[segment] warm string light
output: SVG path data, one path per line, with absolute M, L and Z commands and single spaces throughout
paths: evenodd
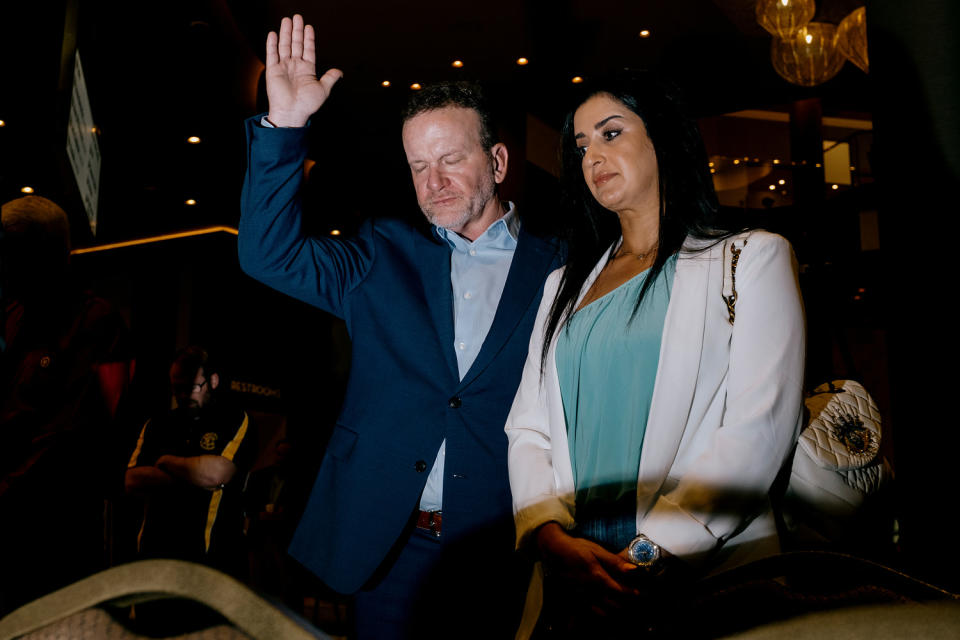
M 422 86 L 418 83 L 414 83 L 410 85 L 410 89 L 413 90 L 421 90 L 422 88 Z
M 524 66 L 528 64 L 529 63 L 528 59 L 524 57 L 521 57 L 516 60 L 516 64 L 520 66 Z
M 583 78 L 579 76 L 574 76 L 571 80 L 572 83 L 577 84 L 581 83 L 583 82 Z
M 34 189 L 32 187 L 28 186 L 24 186 L 20 189 L 22 193 L 30 194 L 34 193 Z
M 189 206 L 193 206 L 197 204 L 197 201 L 194 199 L 190 198 L 185 201 L 185 204 Z
M 461 68 L 465 65 L 464 64 L 461 60 L 454 60 L 451 65 L 455 68 Z
M 644 38 L 648 38 L 650 35 L 650 31 L 645 29 L 639 32 L 639 37 Z
M 202 141 L 201 140 L 198 136 L 190 136 L 187 138 L 187 142 L 191 144 L 198 144 Z

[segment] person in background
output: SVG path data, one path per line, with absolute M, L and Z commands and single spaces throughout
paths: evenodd
M 247 564 L 241 493 L 246 475 L 256 456 L 256 442 L 247 413 L 220 398 L 223 381 L 220 372 L 203 347 L 191 346 L 178 352 L 168 372 L 177 407 L 164 414 L 150 419 L 143 427 L 128 463 L 125 479 L 126 492 L 145 498 L 145 513 L 138 540 L 140 558 L 172 558 L 202 563 L 239 577 L 245 575 Z
M 723 227 L 697 124 L 683 116 L 674 93 L 651 76 L 639 74 L 593 83 L 567 116 L 562 131 L 563 182 L 570 207 L 568 263 L 548 278 L 520 386 L 506 424 L 518 546 L 532 548 L 543 563 L 532 584 L 534 604 L 545 598 L 545 623 L 581 638 L 627 631 L 654 620 L 659 608 L 650 600 L 668 580 L 778 552 L 777 535 L 769 498 L 770 488 L 796 442 L 803 417 L 804 323 L 795 259 L 786 239 L 763 231 L 738 232 Z M 532 631 L 535 614 L 525 620 L 521 636 Z
M 0 329 L 0 521 L 0 614 L 108 566 L 109 548 L 104 534 L 106 501 L 120 491 L 123 476 L 110 474 L 121 451 L 114 417 L 134 370 L 128 328 L 112 304 L 77 285 L 70 270 L 70 227 L 66 211 L 45 197 L 33 195 L 9 201 L 2 206 Z

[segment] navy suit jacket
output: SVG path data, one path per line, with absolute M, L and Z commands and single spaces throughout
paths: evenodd
M 366 221 L 356 236 L 347 240 L 307 237 L 301 233 L 300 186 L 306 147 L 304 130 L 260 128 L 257 118 L 247 121 L 248 165 L 242 197 L 239 250 L 241 268 L 261 282 L 344 319 L 352 340 L 352 362 L 346 396 L 302 520 L 291 543 L 290 553 L 331 587 L 346 594 L 357 590 L 369 579 L 408 526 L 442 441 L 446 439 L 442 544 L 495 544 L 508 556 L 513 548 L 512 508 L 507 471 L 507 443 L 504 426 L 520 377 L 546 276 L 560 264 L 559 244 L 522 231 L 492 326 L 472 367 L 460 381 L 454 347 L 454 328 L 449 246 L 430 231 L 422 231 L 396 220 Z

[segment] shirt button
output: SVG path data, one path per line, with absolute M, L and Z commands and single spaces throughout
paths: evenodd
M 449 399 L 448 406 L 451 408 L 460 408 L 462 405 L 462 401 L 459 396 L 455 396 Z
M 477 253 L 476 249 L 471 249 L 470 248 L 469 253 L 472 256 L 476 256 L 477 254 Z
M 466 299 L 471 299 L 472 297 L 472 293 L 470 292 L 466 292 L 463 297 Z
M 414 466 L 416 472 L 421 473 L 425 471 L 427 467 L 426 461 L 422 460 L 417 460 Z
M 466 346 L 467 345 L 463 342 L 460 342 L 458 345 L 459 350 L 464 350 Z

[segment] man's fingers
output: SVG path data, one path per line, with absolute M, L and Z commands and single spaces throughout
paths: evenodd
M 292 23 L 291 46 L 290 54 L 292 58 L 299 59 L 303 57 L 304 45 L 304 32 L 303 19 L 300 14 L 294 14 Z
M 277 49 L 277 45 L 278 37 L 276 32 L 270 31 L 268 34 L 266 42 L 266 64 L 268 68 L 277 65 L 279 62 L 279 57 Z
M 333 86 L 343 75 L 341 70 L 333 68 L 326 71 L 323 76 L 319 78 L 319 82 L 323 88 L 327 96 L 329 96 Z
M 304 28 L 304 33 L 302 51 L 302 56 L 305 61 L 311 64 L 315 64 L 315 34 L 313 26 L 308 24 Z
M 279 59 L 284 60 L 290 57 L 291 53 L 291 41 L 292 23 L 291 19 L 286 17 L 282 19 L 279 34 L 278 49 Z

